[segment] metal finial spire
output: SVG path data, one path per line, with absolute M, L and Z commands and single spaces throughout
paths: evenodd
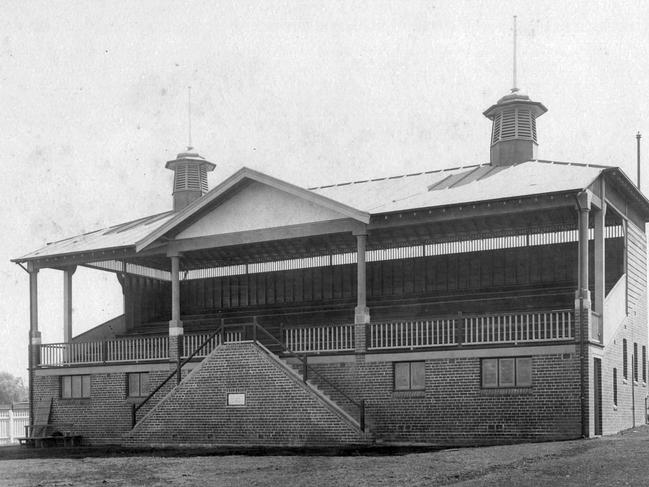
M 515 93 L 520 90 L 517 86 L 517 17 L 515 14 L 513 17 L 513 86 L 511 90 L 512 93 Z
M 188 143 L 187 150 L 193 150 L 191 135 L 191 86 L 188 86 Z

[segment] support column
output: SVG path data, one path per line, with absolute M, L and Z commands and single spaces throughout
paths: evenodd
M 169 359 L 173 367 L 177 367 L 181 360 L 182 354 L 183 336 L 184 332 L 183 328 L 183 324 L 180 318 L 180 255 L 170 255 L 171 263 L 171 270 L 172 308 L 171 319 L 169 322 Z
M 29 424 L 33 424 L 34 418 L 34 405 L 35 401 L 34 386 L 35 369 L 39 364 L 40 358 L 41 333 L 38 329 L 38 299 L 37 282 L 38 268 L 31 262 L 27 264 L 27 270 L 29 274 L 30 308 L 29 354 L 29 412 L 30 416 L 29 420 Z
M 606 290 L 605 289 L 605 237 L 605 225 L 606 205 L 604 204 L 602 209 L 599 209 L 594 212 L 594 285 L 593 308 L 599 315 L 597 337 L 601 343 L 603 339 L 604 307 Z
M 64 341 L 66 344 L 71 343 L 72 337 L 73 336 L 72 329 L 72 277 L 76 270 L 76 266 L 72 266 L 64 270 L 63 277 L 63 298 L 64 302 L 63 313 L 64 337 Z
M 575 294 L 575 337 L 578 343 L 578 350 L 580 358 L 580 402 L 582 430 L 582 437 L 588 437 L 590 433 L 590 421 L 591 415 L 590 411 L 591 401 L 589 400 L 591 388 L 590 383 L 590 369 L 588 347 L 588 342 L 590 331 L 590 316 L 591 302 L 588 287 L 588 254 L 589 232 L 589 217 L 591 206 L 591 195 L 588 191 L 584 191 L 577 196 L 578 212 L 578 288 Z
M 591 305 L 590 292 L 588 288 L 589 280 L 588 264 L 589 258 L 589 216 L 591 208 L 591 200 L 590 193 L 583 192 L 578 196 L 579 210 L 579 227 L 578 231 L 579 235 L 578 244 L 578 289 L 576 293 L 576 299 L 583 299 L 584 304 L 590 309 Z
M 355 349 L 357 353 L 361 353 L 365 352 L 367 348 L 366 341 L 366 326 L 370 321 L 370 315 L 366 299 L 367 294 L 366 289 L 366 256 L 365 256 L 367 240 L 367 234 L 356 234 L 357 244 L 357 305 L 355 309 Z

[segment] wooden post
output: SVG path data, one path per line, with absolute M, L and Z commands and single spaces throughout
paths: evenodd
M 588 437 L 590 426 L 590 406 L 589 395 L 590 391 L 589 372 L 590 368 L 588 348 L 587 346 L 590 333 L 590 318 L 591 302 L 588 287 L 588 259 L 589 223 L 589 215 L 591 207 L 591 195 L 589 191 L 583 191 L 577 196 L 578 218 L 578 233 L 579 237 L 578 248 L 578 289 L 575 295 L 575 312 L 577 324 L 576 331 L 579 335 L 580 371 L 580 392 L 582 437 Z
M 71 343 L 72 336 L 72 277 L 76 270 L 76 266 L 66 268 L 63 272 L 63 293 L 64 305 L 63 310 L 64 332 L 64 342 L 67 344 Z
M 38 269 L 31 261 L 27 265 L 27 270 L 29 274 L 30 310 L 29 352 L 29 385 L 29 425 L 33 424 L 34 420 L 34 404 L 35 400 L 34 393 L 34 388 L 35 368 L 39 365 L 40 359 L 41 334 L 38 328 L 38 298 L 37 279 Z
M 579 208 L 579 225 L 578 266 L 579 270 L 578 275 L 578 288 L 579 296 L 588 302 L 588 308 L 590 309 L 589 277 L 588 268 L 589 254 L 588 250 L 589 234 L 589 216 L 591 208 L 591 197 L 589 192 L 583 192 L 578 196 Z
M 360 426 L 361 431 L 365 432 L 365 399 L 361 399 L 360 402 L 360 416 L 359 420 Z
M 180 299 L 180 254 L 170 255 L 171 265 L 172 310 L 171 319 L 169 322 L 169 359 L 173 367 L 178 368 L 181 361 L 183 352 L 182 350 L 184 329 L 183 331 L 183 324 L 181 320 Z
M 370 321 L 370 313 L 367 307 L 366 292 L 366 255 L 367 234 L 356 234 L 357 244 L 357 305 L 355 309 L 355 349 L 356 353 L 364 353 L 367 349 L 367 325 Z

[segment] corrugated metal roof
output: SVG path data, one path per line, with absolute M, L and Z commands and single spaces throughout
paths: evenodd
M 45 247 L 16 259 L 18 261 L 60 255 L 134 246 L 137 242 L 158 228 L 172 217 L 174 212 L 165 212 L 91 232 L 55 242 L 48 243 Z
M 339 184 L 309 189 L 315 193 L 360 211 L 374 214 L 453 205 L 585 189 L 608 167 L 601 166 L 545 161 L 530 161 L 511 166 L 476 165 Z M 52 256 L 134 246 L 170 220 L 176 213 L 166 212 L 55 242 L 15 260 L 19 261 Z
M 379 179 L 312 188 L 311 190 L 345 204 L 374 214 L 461 204 L 583 189 L 589 186 L 602 172 L 607 166 L 600 166 L 542 161 L 530 161 L 524 163 L 508 166 L 476 165 Z

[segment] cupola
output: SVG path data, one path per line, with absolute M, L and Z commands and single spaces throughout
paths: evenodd
M 482 113 L 493 122 L 491 136 L 490 163 L 495 166 L 510 165 L 536 159 L 538 144 L 537 138 L 536 119 L 548 110 L 542 103 L 532 101 L 527 94 L 523 93 L 517 86 L 517 43 L 516 16 L 514 16 L 513 41 L 513 86 L 510 93 L 499 99 L 497 103 Z
M 178 154 L 176 159 L 167 162 L 165 167 L 174 171 L 173 192 L 173 211 L 180 211 L 194 201 L 208 192 L 207 172 L 213 171 L 216 165 L 208 161 L 190 146 L 188 146 L 186 151 Z
M 521 93 L 518 88 L 513 88 L 510 94 L 503 97 L 494 105 L 485 111 L 484 115 L 493 122 L 491 136 L 490 163 L 494 165 L 509 165 L 536 159 L 538 145 L 537 136 L 536 119 L 548 110 L 542 103 L 532 101 L 526 94 Z

